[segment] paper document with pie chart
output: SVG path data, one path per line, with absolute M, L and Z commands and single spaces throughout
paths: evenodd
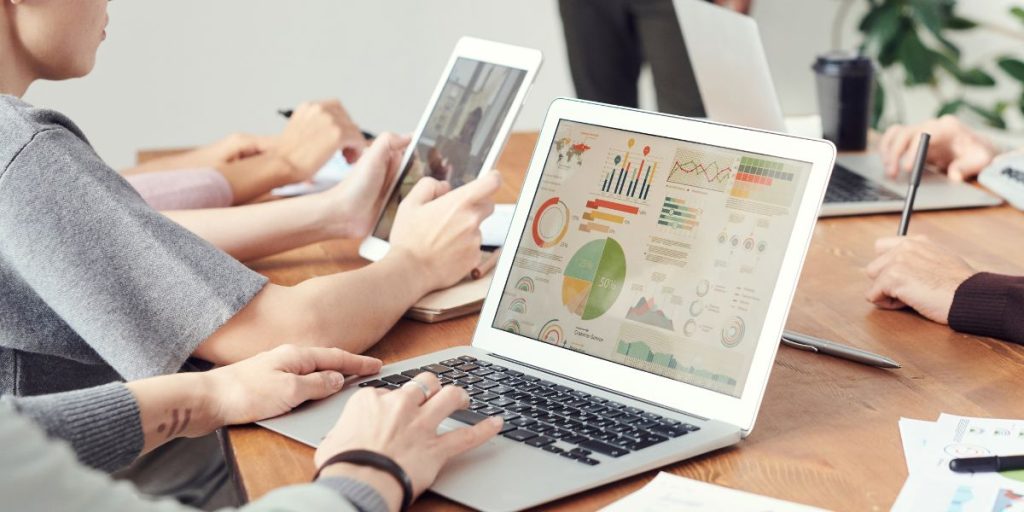
M 795 206 L 812 164 L 563 120 L 548 151 L 544 168 L 499 306 L 494 326 L 519 335 L 736 397 L 742 394 L 759 333 L 795 219 Z

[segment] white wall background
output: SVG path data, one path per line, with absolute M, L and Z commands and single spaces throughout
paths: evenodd
M 527 104 L 519 118 L 517 129 L 538 128 L 548 104 L 555 96 L 573 95 L 556 0 L 372 0 L 366 1 L 308 0 L 287 2 L 268 0 L 124 0 L 110 3 L 111 20 L 96 70 L 87 78 L 68 83 L 40 83 L 32 87 L 26 100 L 66 112 L 82 126 L 101 155 L 117 168 L 133 163 L 136 149 L 196 145 L 235 131 L 275 133 L 284 125 L 274 110 L 307 99 L 341 97 L 355 119 L 371 131 L 413 129 L 455 41 L 464 34 L 542 49 L 546 59 Z M 813 83 L 810 72 L 800 77 L 817 51 L 829 49 L 832 17 L 839 0 L 756 0 L 755 5 L 777 80 L 810 91 Z M 1011 0 L 960 0 L 964 14 L 1013 26 L 1005 12 Z M 930 92 L 911 97 L 908 118 L 922 119 L 935 109 Z M 965 40 L 965 57 L 979 56 L 992 48 L 991 36 Z M 843 32 L 847 45 L 857 42 L 852 26 L 860 16 L 853 14 Z M 644 80 L 643 106 L 653 106 L 648 78 Z

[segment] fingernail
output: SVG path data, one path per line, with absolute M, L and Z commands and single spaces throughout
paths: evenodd
M 343 376 L 339 373 L 331 373 L 329 376 L 329 381 L 332 388 L 338 389 L 342 387 L 344 381 Z

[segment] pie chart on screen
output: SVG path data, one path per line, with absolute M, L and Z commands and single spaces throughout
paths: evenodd
M 626 260 L 622 246 L 612 237 L 589 242 L 581 247 L 571 258 L 564 272 L 562 295 L 563 303 L 570 312 L 584 320 L 590 320 L 600 317 L 610 309 L 618 297 L 623 285 L 626 273 Z

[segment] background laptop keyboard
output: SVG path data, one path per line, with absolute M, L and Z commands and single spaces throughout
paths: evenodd
M 835 164 L 827 189 L 824 202 L 829 203 L 874 202 L 882 201 L 903 200 L 903 196 L 887 189 L 839 164 Z
M 443 386 L 460 386 L 467 390 L 471 398 L 470 408 L 454 412 L 450 417 L 467 424 L 475 424 L 491 416 L 500 415 L 506 420 L 501 433 L 505 438 L 592 466 L 601 462 L 591 456 L 596 453 L 615 458 L 697 431 L 700 427 L 599 397 L 469 356 L 463 356 L 361 383 L 360 387 L 396 389 L 416 375 L 426 371 L 437 375 Z

